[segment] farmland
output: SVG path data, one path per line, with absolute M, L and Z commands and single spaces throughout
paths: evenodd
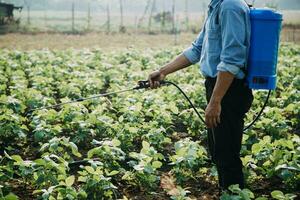
M 0 199 L 39 199 L 199 199 L 217 199 L 217 182 L 216 169 L 210 161 L 206 148 L 206 131 L 205 127 L 177 90 L 170 86 L 162 87 L 156 90 L 142 90 L 66 105 L 52 109 L 47 109 L 31 112 L 32 109 L 102 93 L 121 90 L 134 87 L 138 80 L 144 80 L 151 71 L 164 64 L 181 52 L 182 48 L 173 48 L 142 51 L 131 48 L 107 52 L 100 49 L 38 50 L 25 51 L 9 50 L 0 50 L 0 181 Z M 295 199 L 299 197 L 300 177 L 300 92 L 300 45 L 281 44 L 278 68 L 278 88 L 272 95 L 269 103 L 261 119 L 249 130 L 244 134 L 241 154 L 248 189 L 241 190 L 234 186 L 231 194 L 223 194 L 222 199 Z M 179 84 L 192 100 L 200 111 L 205 108 L 206 102 L 204 95 L 203 77 L 198 74 L 198 67 L 194 66 L 168 77 L 169 80 Z M 255 100 L 245 123 L 249 123 L 260 109 L 266 96 L 266 92 L 255 92 Z M 86 161 L 77 163 L 80 159 Z
M 150 35 L 146 34 L 112 34 L 108 35 L 104 33 L 91 33 L 83 35 L 79 35 L 53 34 L 47 34 L 47 33 L 31 35 L 32 34 L 26 34 L 10 33 L 12 34 L 7 34 L 0 37 L 0 48 L 5 48 L 5 49 L 25 51 L 38 49 L 63 50 L 72 48 L 75 49 L 81 49 L 86 48 L 90 49 L 101 48 L 102 51 L 108 52 L 124 50 L 124 49 L 131 48 L 148 51 L 146 50 L 150 48 L 155 49 L 169 48 L 172 46 L 182 47 L 184 48 L 192 42 L 197 36 L 196 34 L 188 33 L 183 33 L 177 36 L 177 44 L 175 44 L 175 39 L 173 35 L 167 34 Z

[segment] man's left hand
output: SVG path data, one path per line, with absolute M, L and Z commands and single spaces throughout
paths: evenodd
M 208 128 L 212 128 L 216 127 L 221 120 L 220 121 L 221 109 L 221 103 L 210 102 L 207 107 L 205 111 L 205 121 Z

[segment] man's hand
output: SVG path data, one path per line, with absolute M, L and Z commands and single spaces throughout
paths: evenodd
M 158 70 L 153 72 L 149 75 L 148 80 L 150 84 L 150 88 L 153 89 L 154 89 L 160 86 L 160 82 L 159 81 L 165 80 L 163 79 L 167 76 L 164 73 Z
M 167 75 L 179 70 L 187 67 L 191 65 L 190 61 L 182 54 L 181 54 L 178 56 L 172 61 L 164 66 L 159 70 L 153 72 L 149 75 L 148 80 L 152 89 L 159 87 L 160 83 L 158 82 L 164 80 Z
M 234 79 L 234 75 L 229 72 L 225 72 L 219 71 L 217 76 L 217 80 L 209 103 L 205 111 L 205 118 L 206 124 L 208 128 L 212 128 L 216 127 L 221 120 L 220 121 L 221 107 L 221 103 L 222 99 L 226 93 Z
M 208 128 L 213 128 L 217 126 L 221 121 L 220 119 L 221 111 L 221 103 L 210 102 L 207 107 L 205 111 L 205 121 Z

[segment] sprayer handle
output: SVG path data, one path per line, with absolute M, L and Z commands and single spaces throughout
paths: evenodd
M 144 81 L 143 79 L 142 81 L 138 81 L 138 87 L 137 85 L 136 89 L 145 89 L 150 87 L 150 84 L 148 80 Z M 163 85 L 167 83 L 163 80 L 161 81 L 159 81 L 161 85 Z

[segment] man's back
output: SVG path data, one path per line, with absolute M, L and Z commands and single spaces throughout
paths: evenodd
M 184 55 L 188 58 L 190 62 L 195 63 L 200 61 L 201 73 L 206 77 L 211 77 L 213 78 L 217 76 L 218 71 L 228 71 L 235 75 L 236 78 L 241 79 L 245 78 L 244 70 L 246 66 L 250 43 L 250 34 L 251 28 L 248 5 L 242 0 L 213 0 L 209 6 L 208 16 L 201 32 L 198 37 L 188 49 L 184 51 Z

